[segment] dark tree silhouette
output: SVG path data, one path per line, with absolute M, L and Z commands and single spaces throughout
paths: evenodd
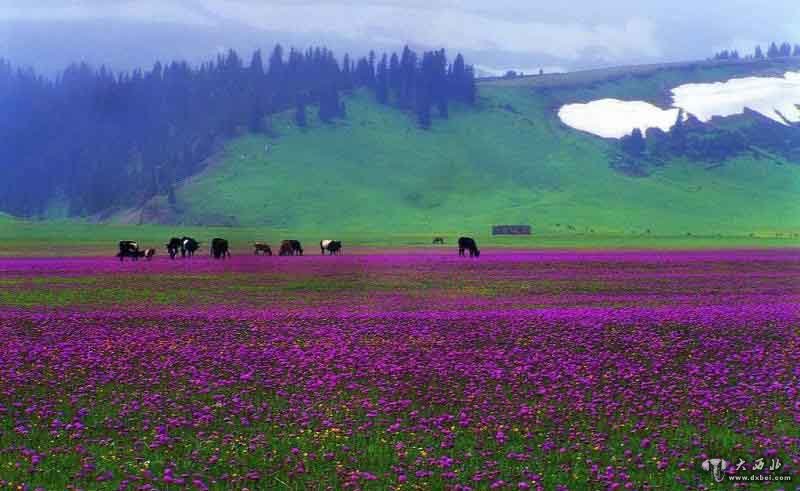
M 388 100 L 389 86 L 389 72 L 387 59 L 387 55 L 385 53 L 378 64 L 376 76 L 376 96 L 378 101 L 382 104 L 386 104 L 390 101 Z
M 793 45 L 789 41 L 785 41 L 779 44 L 775 42 L 771 42 L 768 46 L 766 56 L 760 46 L 755 47 L 753 54 L 744 56 L 745 59 L 752 59 L 761 60 L 767 58 L 772 58 L 796 56 L 800 56 L 800 45 L 797 44 Z M 737 60 L 743 58 L 737 50 L 726 50 L 714 53 L 713 60 Z
M 621 144 L 624 151 L 630 155 L 637 157 L 642 155 L 646 148 L 645 141 L 642 132 L 639 128 L 634 128 L 631 134 L 624 136 L 621 140 Z
M 294 119 L 297 126 L 303 128 L 307 126 L 307 119 L 306 106 L 302 99 L 299 99 L 296 105 L 295 111 L 295 115 Z
M 769 46 L 768 48 L 767 55 L 768 58 L 774 58 L 780 56 L 780 52 L 778 47 L 775 42 L 772 42 Z
M 271 133 L 270 114 L 293 110 L 297 126 L 307 126 L 307 106 L 317 106 L 320 119 L 326 122 L 345 117 L 346 109 L 340 91 L 363 88 L 374 92 L 380 101 L 415 113 L 415 118 L 425 129 L 431 125 L 431 106 L 437 106 L 437 115 L 446 116 L 448 103 L 474 101 L 474 74 L 459 55 L 449 70 L 442 50 L 425 53 L 422 58 L 406 46 L 401 54 L 382 55 L 376 70 L 376 53 L 355 62 L 347 54 L 340 65 L 331 51 L 323 47 L 285 51 L 281 45 L 274 46 L 265 65 L 261 52 L 254 52 L 247 63 L 232 49 L 194 68 L 185 62 L 155 63 L 151 69 L 119 73 L 82 64 L 72 64 L 51 81 L 30 70 L 13 67 L 8 61 L 0 60 L 0 192 L 0 210 L 23 216 L 41 216 L 55 197 L 68 201 L 70 215 L 89 215 L 115 208 L 140 205 L 155 195 L 165 195 L 172 202 L 177 182 L 200 171 L 203 163 L 227 139 L 245 132 Z

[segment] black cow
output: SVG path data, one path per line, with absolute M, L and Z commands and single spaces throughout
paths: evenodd
M 149 248 L 145 250 L 140 252 L 141 256 L 141 257 L 145 257 L 148 261 L 152 259 L 157 251 L 153 248 Z
M 444 238 L 440 237 L 437 237 L 433 238 L 432 244 L 444 244 Z
M 181 240 L 181 253 L 182 257 L 193 257 L 194 253 L 199 249 L 199 242 L 193 238 L 184 236 Z
M 303 250 L 300 242 L 296 240 L 283 240 L 280 247 L 279 254 L 281 256 L 286 256 L 303 255 Z
M 174 259 L 182 248 L 182 239 L 174 237 L 165 245 L 171 259 Z
M 460 237 L 458 240 L 459 256 L 465 256 L 465 251 L 469 251 L 470 257 L 480 257 L 480 252 L 474 239 L 469 237 Z
M 322 254 L 324 255 L 326 251 L 331 255 L 337 255 L 341 254 L 342 245 L 341 241 L 329 240 L 323 240 L 319 242 Z
M 274 255 L 272 253 L 271 247 L 268 244 L 259 242 L 254 243 L 254 255 L 258 255 L 262 253 L 266 255 L 270 256 Z
M 229 244 L 227 240 L 220 238 L 214 238 L 211 243 L 210 255 L 212 255 L 216 259 L 224 259 L 231 256 L 229 250 Z
M 129 257 L 136 261 L 140 257 L 140 253 L 138 243 L 134 241 L 124 240 L 119 242 L 119 251 L 117 256 L 122 262 L 125 257 Z

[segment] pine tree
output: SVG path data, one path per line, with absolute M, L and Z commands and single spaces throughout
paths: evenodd
M 684 111 L 680 108 L 675 122 L 669 132 L 669 141 L 672 151 L 677 154 L 683 154 L 686 144 L 686 129 L 684 121 L 685 117 Z
M 377 67 L 376 80 L 376 96 L 379 103 L 384 104 L 388 104 L 389 79 L 387 56 L 384 53 Z
M 177 204 L 177 200 L 175 192 L 174 185 L 170 184 L 168 188 L 168 202 L 171 206 L 175 206 Z
M 465 101 L 467 104 L 474 105 L 476 101 L 477 93 L 477 89 L 474 72 L 474 69 L 471 65 L 466 68 L 465 80 L 464 84 L 465 88 Z
M 400 107 L 409 109 L 414 108 L 417 71 L 417 55 L 407 46 L 405 46 L 400 61 L 400 80 L 399 103 Z
M 436 88 L 437 76 L 437 57 L 438 53 L 432 52 L 425 52 L 423 56 L 421 64 L 415 78 L 415 109 L 417 116 L 419 126 L 424 129 L 428 129 L 431 124 L 431 106 L 435 101 L 437 94 Z
M 348 90 L 353 88 L 352 68 L 350 59 L 349 54 L 345 54 L 343 58 L 341 73 L 342 84 L 341 85 L 343 89 Z
M 621 144 L 624 151 L 631 156 L 638 157 L 644 153 L 646 146 L 642 131 L 638 128 L 634 128 L 631 134 L 626 136 L 621 139 Z
M 431 56 L 431 73 L 430 88 L 433 101 L 436 105 L 440 116 L 444 118 L 449 118 L 448 101 L 448 96 L 449 92 L 447 72 L 448 71 L 445 50 L 441 49 L 440 51 L 434 52 Z
M 431 125 L 430 98 L 428 91 L 424 88 L 421 88 L 417 93 L 416 108 L 417 120 L 420 127 L 424 129 L 429 129 Z
M 779 50 L 775 42 L 772 42 L 769 46 L 768 48 L 767 55 L 768 58 L 774 58 L 779 56 Z
M 295 124 L 299 127 L 304 129 L 307 125 L 306 106 L 302 99 L 298 99 L 296 106 L 295 113 Z
M 463 57 L 459 52 L 454 61 L 450 73 L 450 81 L 451 91 L 453 94 L 455 99 L 463 101 L 466 100 L 467 93 L 466 82 L 466 68 Z
M 369 54 L 368 65 L 367 81 L 366 85 L 369 87 L 374 87 L 375 83 L 376 61 L 375 63 L 376 57 L 375 52 L 371 50 Z
M 342 115 L 342 105 L 339 99 L 338 91 L 333 84 L 323 91 L 320 98 L 318 114 L 321 121 L 328 123 L 333 119 Z
M 754 53 L 754 58 L 758 60 L 760 60 L 764 59 L 764 55 L 762 49 L 760 45 L 756 45 Z
M 401 73 L 399 57 L 396 53 L 392 53 L 389 64 L 389 72 L 388 76 L 390 89 L 394 92 L 395 97 L 399 99 L 399 96 L 402 84 L 402 73 Z
M 271 78 L 275 81 L 281 78 L 284 70 L 283 49 L 281 45 L 277 44 L 274 48 L 269 60 L 268 72 Z
M 262 58 L 260 50 L 256 50 L 253 54 L 249 67 L 252 76 L 258 78 L 262 77 L 264 74 L 264 70 Z

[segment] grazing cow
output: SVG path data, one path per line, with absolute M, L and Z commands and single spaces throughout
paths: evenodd
M 193 238 L 184 236 L 181 240 L 181 253 L 182 257 L 193 257 L 194 253 L 199 249 L 199 242 Z
M 281 256 L 286 256 L 303 255 L 303 250 L 301 245 L 299 241 L 295 240 L 283 240 L 280 247 L 279 254 Z
M 220 238 L 214 238 L 211 243 L 210 255 L 212 255 L 216 259 L 230 257 L 229 244 L 227 240 Z
M 119 242 L 119 251 L 117 255 L 122 262 L 125 257 L 129 257 L 136 261 L 140 257 L 140 253 L 138 243 L 134 241 L 124 240 Z
M 175 259 L 178 253 L 182 248 L 182 239 L 174 237 L 166 244 L 166 248 L 171 259 Z
M 289 240 L 283 240 L 281 243 L 279 250 L 279 255 L 282 256 L 289 256 L 294 255 L 294 253 L 293 249 Z
M 143 257 L 144 257 L 149 261 L 150 259 L 151 261 L 154 256 L 156 252 L 157 251 L 153 248 L 149 248 L 144 251 L 143 252 Z
M 266 255 L 270 256 L 274 255 L 272 253 L 271 247 L 268 244 L 259 242 L 254 243 L 254 255 L 258 255 L 262 253 Z
M 435 237 L 432 242 L 432 244 L 444 244 L 444 238 L 440 237 Z
M 341 241 L 329 240 L 321 240 L 320 243 L 321 253 L 324 255 L 327 250 L 331 255 L 337 255 L 341 253 L 342 245 Z
M 469 252 L 470 257 L 480 257 L 480 252 L 474 239 L 469 237 L 462 237 L 458 239 L 459 256 L 465 256 L 465 250 Z

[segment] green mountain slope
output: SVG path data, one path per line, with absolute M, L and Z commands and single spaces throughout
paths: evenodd
M 672 161 L 645 177 L 631 177 L 615 171 L 608 166 L 615 144 L 565 127 L 555 116 L 555 110 L 563 101 L 612 96 L 660 101 L 668 88 L 687 81 L 713 80 L 743 73 L 741 68 L 722 67 L 709 70 L 667 70 L 648 75 L 633 75 L 577 88 L 564 86 L 538 89 L 525 83 L 491 83 L 481 86 L 478 108 L 454 107 L 448 120 L 436 119 L 431 130 L 419 130 L 410 115 L 375 103 L 368 93 L 357 93 L 346 99 L 348 119 L 328 126 L 311 118 L 307 130 L 294 127 L 290 113 L 273 120 L 274 137 L 248 135 L 231 141 L 215 163 L 177 188 L 175 206 L 163 198 L 150 203 L 144 220 L 193 224 L 235 224 L 305 232 L 480 233 L 493 224 L 531 224 L 535 232 L 650 233 L 656 235 L 793 233 L 800 230 L 800 163 L 750 153 L 722 163 Z
M 0 225 L 7 225 L 11 224 L 15 222 L 14 218 L 7 214 L 0 212 Z

